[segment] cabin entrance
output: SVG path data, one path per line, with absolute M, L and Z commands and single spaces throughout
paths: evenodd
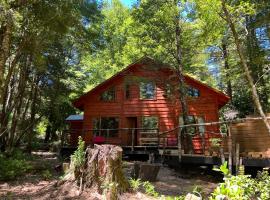
M 130 146 L 137 146 L 137 131 L 138 133 L 137 128 L 138 128 L 137 125 L 137 117 L 128 117 L 126 118 L 127 124 L 127 128 L 129 128 L 127 136 L 128 137 L 127 140 L 127 145 Z

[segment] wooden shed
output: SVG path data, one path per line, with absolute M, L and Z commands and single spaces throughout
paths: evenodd
M 243 122 L 235 123 L 230 125 L 231 133 L 232 140 L 234 144 L 238 143 L 240 148 L 240 152 L 243 156 L 254 157 L 265 157 L 270 158 L 270 135 L 268 132 L 262 119 L 258 119 L 258 116 L 247 116 L 246 120 Z M 268 120 L 270 123 L 270 113 L 267 114 Z

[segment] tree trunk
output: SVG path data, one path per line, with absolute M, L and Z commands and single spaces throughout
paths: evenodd
M 175 30 L 176 48 L 177 52 L 176 53 L 176 57 L 178 65 L 177 70 L 177 75 L 179 82 L 179 86 L 180 100 L 184 125 L 188 124 L 188 106 L 186 100 L 186 87 L 183 72 L 182 50 L 181 45 L 181 33 L 182 33 L 180 25 L 180 16 L 178 15 L 176 15 L 175 22 Z M 188 153 L 193 153 L 192 138 L 192 136 L 188 134 L 187 133 L 185 128 L 183 128 L 182 131 L 179 131 L 178 138 L 179 143 L 182 137 L 181 136 L 182 133 L 185 136 L 187 140 L 187 149 Z M 178 1 L 176 0 L 174 4 L 178 5 Z M 180 157 L 179 155 L 179 159 L 181 159 Z M 180 144 L 177 145 L 180 146 Z
M 227 9 L 226 5 L 225 0 L 222 0 L 222 8 L 225 15 L 226 20 L 232 32 L 235 42 L 240 60 L 242 66 L 247 79 L 252 91 L 252 95 L 254 103 L 259 113 L 262 118 L 267 129 L 270 135 L 270 125 L 267 120 L 266 116 L 262 108 L 260 101 L 254 81 L 252 77 L 248 66 L 247 61 L 243 52 L 243 50 L 238 34 L 236 30 L 235 25 L 232 20 L 229 12 Z
M 229 71 L 228 73 L 229 67 L 228 57 L 227 42 L 225 38 L 222 41 L 222 51 L 224 62 L 224 68 L 226 71 L 226 76 L 225 74 L 227 81 L 227 88 L 226 92 L 229 97 L 230 97 L 230 98 L 232 102 L 232 86 L 229 76 Z
M 2 102 L 2 97 L 3 92 L 2 88 L 3 86 L 5 69 L 6 61 L 9 55 L 10 49 L 11 38 L 12 34 L 13 20 L 13 14 L 11 10 L 8 10 L 5 14 L 5 24 L 3 27 L 3 34 L 0 49 L 0 102 Z
M 9 144 L 9 148 L 11 148 L 12 149 L 14 145 L 16 137 L 16 130 L 19 119 L 20 114 L 21 115 L 23 101 L 24 91 L 25 93 L 26 77 L 26 66 L 22 67 L 21 66 L 20 74 L 20 78 L 18 86 L 17 95 L 15 101 L 16 106 L 15 106 L 12 118 L 11 126 L 10 131 Z
M 31 111 L 30 124 L 30 128 L 28 136 L 28 139 L 27 150 L 30 154 L 32 150 L 32 141 L 34 133 L 35 120 L 36 110 L 37 97 L 38 89 L 38 76 L 36 76 L 36 79 L 35 77 L 32 84 L 34 85 L 33 88 L 34 89 L 32 97 Z
M 44 143 L 48 143 L 51 136 L 51 130 L 52 132 L 51 127 L 51 125 L 49 124 L 46 128 L 45 134 Z

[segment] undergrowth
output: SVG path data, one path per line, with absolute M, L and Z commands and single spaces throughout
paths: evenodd
M 143 182 L 141 179 L 130 179 L 129 181 L 132 191 L 136 192 L 140 191 L 148 195 L 156 198 L 162 200 L 184 200 L 185 198 L 185 196 L 177 196 L 177 197 L 161 195 L 156 191 L 154 185 L 148 181 Z
M 23 175 L 32 169 L 34 169 L 33 168 L 29 161 L 32 160 L 32 157 L 28 154 L 23 153 L 21 150 L 15 149 L 12 153 L 8 155 L 3 153 L 0 154 L 0 179 L 1 181 L 5 181 L 12 180 L 18 177 Z
M 79 136 L 78 141 L 78 147 L 75 152 L 71 155 L 71 160 L 74 166 L 74 167 L 78 167 L 78 168 L 82 166 L 85 162 L 85 143 L 82 139 L 81 136 Z
M 252 199 L 265 200 L 269 200 L 270 198 L 270 177 L 268 171 L 266 170 L 263 171 L 258 173 L 257 177 L 254 179 L 249 175 L 242 175 L 234 176 L 230 174 L 229 175 L 229 170 L 227 168 L 227 162 L 226 162 L 218 169 L 214 169 L 220 171 L 224 174 L 224 182 L 219 184 L 219 185 L 213 192 L 210 197 L 210 200 L 221 200 L 225 199 L 236 200 L 247 200 Z

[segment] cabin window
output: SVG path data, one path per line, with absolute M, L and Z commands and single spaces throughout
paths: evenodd
M 169 98 L 172 97 L 173 93 L 173 86 L 170 84 L 166 84 L 164 90 L 164 96 L 165 98 Z
M 130 86 L 131 85 L 127 84 L 125 86 L 125 97 L 126 99 L 130 99 Z
M 158 128 L 158 117 L 154 116 L 145 116 L 143 117 L 142 118 L 142 128 L 147 130 L 144 131 L 151 132 L 156 132 Z
M 193 115 L 188 115 L 188 123 L 191 124 L 195 124 L 199 121 L 197 121 L 195 116 Z M 197 131 L 196 132 L 197 128 L 198 127 L 188 127 L 186 128 L 187 132 L 187 133 L 191 134 L 195 134 Z M 182 114 L 179 118 L 179 126 L 184 125 L 184 122 Z
M 197 98 L 198 97 L 200 96 L 200 91 L 198 89 L 191 87 L 189 87 L 188 90 L 188 96 Z
M 119 122 L 119 118 L 117 117 L 101 117 L 97 118 L 94 118 L 93 120 L 93 124 L 94 134 L 95 136 L 112 137 L 116 137 L 118 136 Z
M 198 127 L 198 130 L 201 136 L 202 135 L 205 133 L 205 126 L 203 125 Z M 197 118 L 197 122 L 198 124 L 202 124 L 206 122 L 205 121 L 203 117 L 199 116 Z
M 156 88 L 154 82 L 141 82 L 140 85 L 140 99 L 154 99 L 156 94 Z
M 101 95 L 101 100 L 104 101 L 114 101 L 115 99 L 115 88 L 113 88 L 115 87 L 111 88 L 108 90 L 104 91 Z

